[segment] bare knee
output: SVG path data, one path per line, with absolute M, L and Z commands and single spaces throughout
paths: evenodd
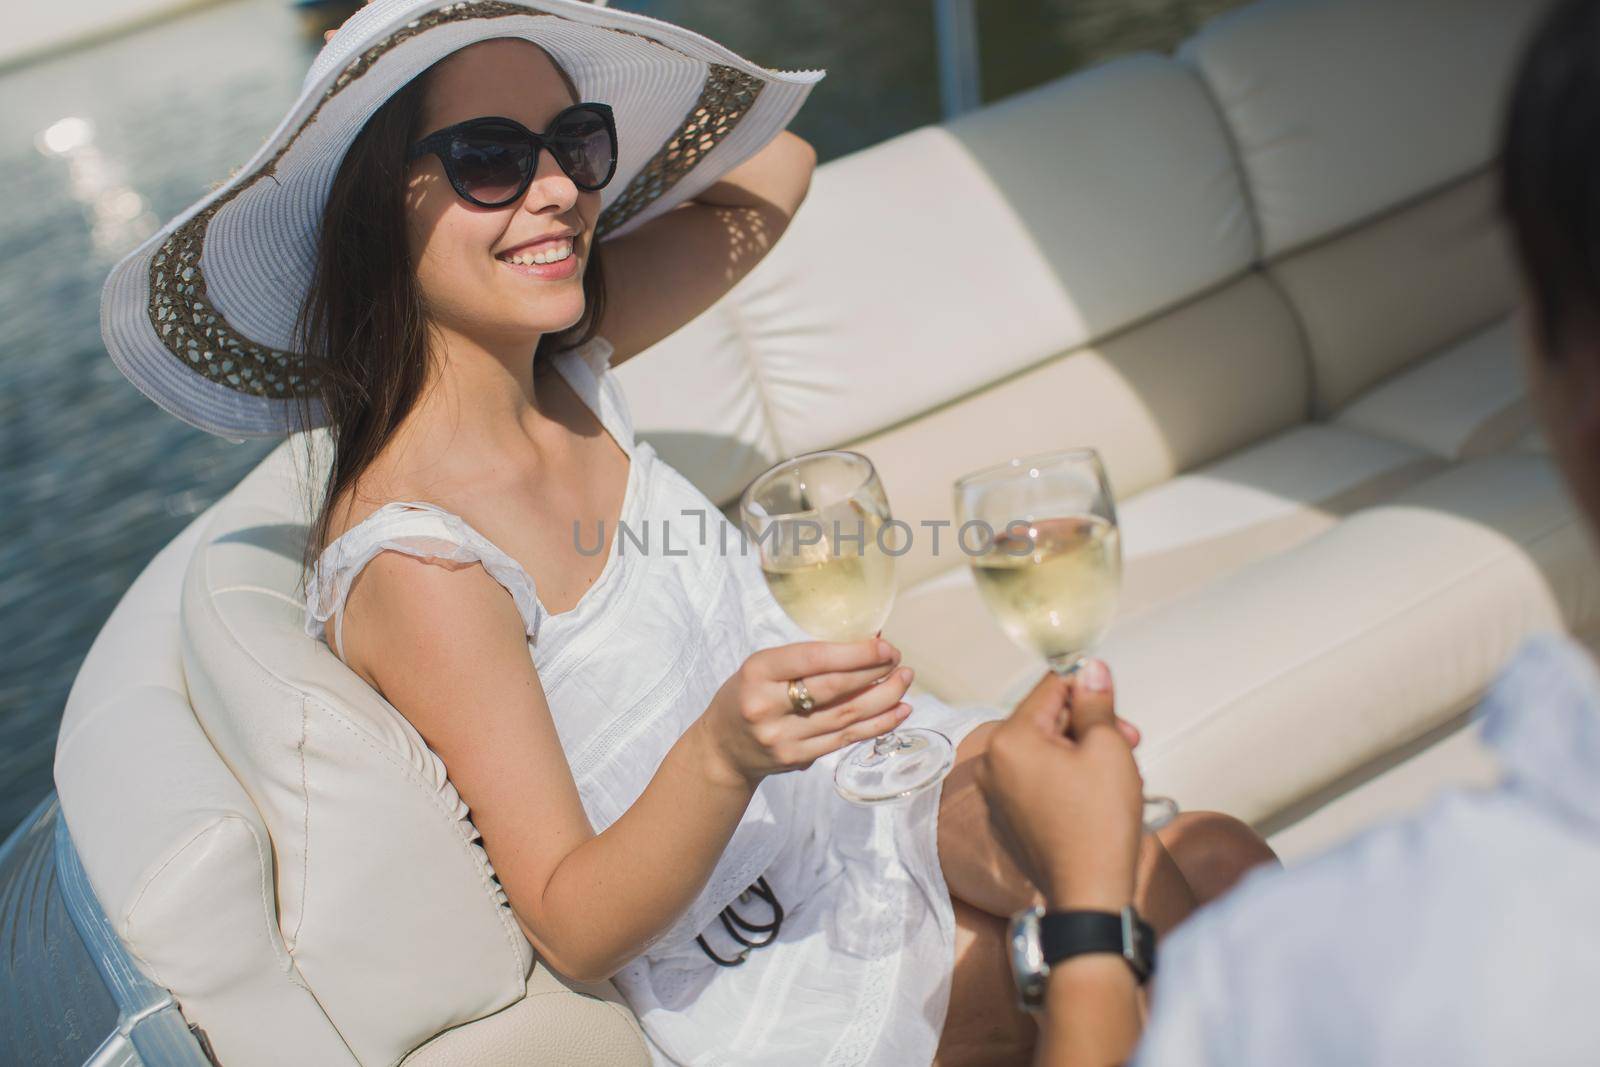
M 936 847 L 950 894 L 995 916 L 1004 918 L 1043 899 L 1005 847 L 997 840 L 986 799 L 975 778 L 976 757 L 980 756 L 998 722 L 987 722 L 973 729 L 958 747 L 956 764 L 944 781 L 940 795 Z
M 1266 841 L 1244 821 L 1218 812 L 1201 811 L 1182 814 L 1156 833 L 1188 883 L 1198 901 L 1205 903 L 1225 893 L 1249 870 L 1261 864 L 1281 865 L 1278 858 Z
M 955 949 L 956 959 L 945 1023 L 932 1067 L 995 1067 L 1029 1062 L 1039 1033 L 1036 1021 L 1018 1008 L 1006 945 L 1004 921 L 960 900 L 952 898 L 957 924 Z

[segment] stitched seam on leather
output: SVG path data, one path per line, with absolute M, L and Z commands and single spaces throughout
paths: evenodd
M 143 897 L 150 886 L 165 870 L 174 861 L 193 843 L 216 826 L 221 819 L 231 816 L 221 815 L 213 819 L 193 834 L 144 879 L 138 892 L 124 911 L 124 918 L 129 919 L 142 901 Z
M 402 771 L 402 777 L 419 787 L 429 803 L 446 816 L 454 839 L 467 854 L 483 880 L 487 882 L 482 863 L 456 828 L 457 820 L 452 812 L 445 811 L 437 793 L 419 778 L 415 769 L 400 763 L 394 754 L 388 752 L 348 721 L 335 709 L 307 693 L 280 680 L 239 637 L 223 614 L 217 610 L 212 596 L 204 595 L 201 599 L 217 626 L 218 631 L 226 636 L 249 665 L 253 667 L 264 684 L 270 688 L 301 701 L 304 707 L 315 706 Z M 494 900 L 492 890 L 490 902 L 511 942 L 518 981 L 525 985 L 526 978 L 522 973 L 520 953 L 512 936 L 520 938 L 521 934 Z M 209 578 L 209 554 L 200 563 Z
M 246 583 L 218 588 L 212 591 L 213 595 L 220 595 L 225 593 L 242 592 L 257 593 L 277 599 L 298 608 L 305 610 L 305 601 L 291 596 L 279 590 L 268 587 Z
M 308 730 L 308 714 L 305 698 L 301 700 L 301 733 L 297 749 L 297 757 L 299 762 L 303 809 L 302 846 L 300 905 L 294 932 L 286 947 L 292 952 L 297 947 L 307 908 L 310 842 L 309 838 L 310 804 L 306 757 L 306 749 Z
M 193 834 L 145 878 L 134 898 L 124 910 L 123 921 L 127 936 L 124 940 L 125 947 L 144 968 L 149 975 L 157 984 L 167 987 L 169 983 L 161 978 L 158 971 L 143 954 L 138 951 L 133 931 L 134 915 L 148 890 L 167 868 L 181 856 L 188 848 L 218 825 L 222 820 L 231 816 L 224 815 L 213 819 Z
M 239 823 L 249 835 L 256 851 L 262 922 L 268 946 L 282 968 L 284 977 L 307 993 L 316 1002 L 315 994 L 307 986 L 290 956 L 281 946 L 272 918 L 273 907 L 268 892 L 268 874 L 267 851 L 254 825 L 247 819 L 236 813 L 229 812 L 219 815 L 182 845 L 147 878 L 137 897 L 125 910 L 125 922 L 129 928 L 128 947 L 130 952 L 145 965 L 152 978 L 162 985 L 168 984 L 158 977 L 154 968 L 133 946 L 132 926 L 135 920 L 134 915 L 147 891 L 165 869 L 192 845 L 211 832 L 221 830 L 230 821 Z
M 1230 708 L 1305 666 L 1369 636 L 1376 630 L 1426 605 L 1443 594 L 1458 587 L 1480 573 L 1516 557 L 1526 558 L 1526 553 L 1514 549 L 1504 549 L 1490 558 L 1419 595 L 1401 609 L 1390 614 L 1375 627 L 1367 627 L 1331 645 L 1323 646 L 1313 653 L 1283 666 L 1269 677 L 1230 697 L 1225 705 L 1215 708 L 1201 719 L 1164 740 L 1148 758 L 1147 766 L 1153 767 L 1176 751 L 1181 741 L 1209 727 Z M 1577 524 L 1575 519 L 1566 519 L 1518 544 L 1519 549 L 1530 548 Z
M 245 820 L 241 819 L 256 846 L 258 858 L 259 882 L 263 921 L 268 943 L 284 968 L 286 976 L 309 995 L 326 1018 L 327 1013 L 319 998 L 300 974 L 297 963 L 285 944 L 280 951 L 281 932 L 277 929 L 275 918 L 276 903 L 270 882 L 272 855 L 269 842 L 258 833 L 256 826 Z
M 259 660 L 239 638 L 225 616 L 219 611 L 213 598 L 204 594 L 201 599 L 204 610 L 215 625 L 216 632 L 225 635 L 254 669 L 267 686 L 286 694 L 295 694 L 303 703 L 304 695 L 280 682 Z M 276 955 L 282 934 L 276 927 L 276 900 L 267 881 L 268 863 L 263 859 L 261 869 L 263 873 L 262 892 L 263 913 L 269 925 L 268 938 Z M 348 1049 L 348 1042 L 315 992 L 299 975 L 298 967 L 291 952 L 288 956 L 288 966 L 292 969 L 291 980 L 307 992 L 327 1019 L 331 1027 Z M 203 536 L 204 540 L 197 548 L 198 560 L 191 560 L 201 568 L 204 588 L 209 588 L 210 557 L 207 551 L 210 545 L 209 534 L 221 520 L 221 510 Z M 186 614 L 187 596 L 180 600 L 179 617 L 180 635 Z M 258 836 L 258 855 L 264 849 Z

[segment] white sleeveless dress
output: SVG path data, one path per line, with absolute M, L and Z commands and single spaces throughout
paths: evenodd
M 945 1020 L 954 956 L 954 914 L 936 850 L 937 788 L 901 804 L 860 807 L 839 798 L 832 786 L 837 752 L 806 769 L 764 778 L 702 892 L 660 939 L 613 977 L 649 1039 L 654 1064 L 903 1067 L 931 1062 Z M 753 545 L 743 553 L 737 528 L 691 483 L 635 437 L 626 400 L 609 362 L 612 345 L 600 338 L 557 356 L 555 365 L 631 459 L 620 522 L 602 573 L 573 609 L 552 616 L 539 601 L 531 575 L 457 515 L 427 502 L 388 502 L 334 541 L 316 562 L 306 614 L 306 633 L 327 642 L 326 621 L 337 614 L 331 647 L 341 654 L 342 605 L 356 573 L 375 554 L 389 548 L 420 557 L 477 561 L 511 593 L 525 621 L 530 649 L 584 807 L 595 831 L 602 832 L 640 796 L 664 756 L 743 661 L 756 650 L 812 638 L 786 617 L 766 588 Z M 779 936 L 735 967 L 718 966 L 696 944 L 697 933 L 725 959 L 739 950 L 718 917 L 726 905 L 751 922 L 766 922 L 772 913 L 760 899 L 740 895 L 763 875 L 785 911 Z M 958 744 L 974 726 L 1006 714 L 994 707 L 952 708 L 928 694 L 914 693 L 908 724 L 937 728 Z M 585 530 L 582 544 L 596 545 L 594 530 Z

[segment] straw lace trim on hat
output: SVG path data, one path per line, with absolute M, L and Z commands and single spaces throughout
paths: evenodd
M 149 269 L 149 319 L 162 344 L 176 357 L 206 379 L 241 393 L 283 401 L 321 388 L 320 375 L 299 355 L 253 342 L 228 323 L 209 298 L 201 258 L 206 231 L 215 213 L 258 181 L 273 176 L 277 164 L 330 99 L 368 71 L 381 55 L 401 42 L 438 25 L 459 20 L 513 16 L 562 17 L 498 0 L 468 0 L 420 16 L 357 56 L 335 80 L 312 111 L 265 164 L 253 174 L 173 231 L 152 257 Z M 625 222 L 669 190 L 730 132 L 753 105 L 764 83 L 730 66 L 712 63 L 698 98 L 676 132 L 632 179 L 619 197 L 600 214 L 595 227 L 596 239 Z M 633 31 L 611 27 L 611 32 L 628 34 L 662 48 L 672 47 Z

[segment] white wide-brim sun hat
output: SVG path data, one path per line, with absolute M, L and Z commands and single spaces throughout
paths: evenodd
M 316 56 L 297 99 L 268 141 L 245 166 L 116 264 L 104 285 L 101 307 L 102 336 L 115 365 L 146 397 L 190 425 L 237 442 L 253 437 L 274 437 L 325 425 L 325 414 L 301 355 L 292 351 L 294 322 L 310 283 L 324 201 L 348 148 L 371 115 L 394 93 L 437 60 L 480 40 L 515 36 L 538 44 L 567 72 L 582 100 L 608 103 L 614 112 L 618 144 L 617 172 L 602 192 L 595 239 L 621 236 L 693 197 L 779 135 L 826 72 L 763 69 L 700 34 L 654 18 L 581 0 L 374 0 L 351 17 Z M 301 425 L 297 393 L 309 395 L 312 425 Z

